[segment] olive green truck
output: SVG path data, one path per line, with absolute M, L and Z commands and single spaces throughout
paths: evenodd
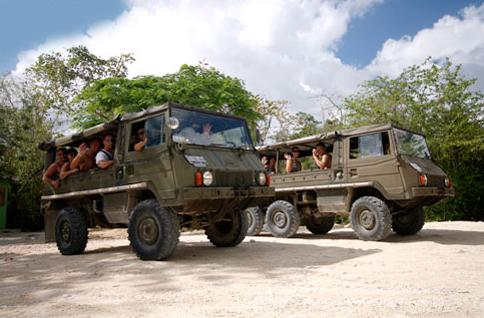
M 59 251 L 65 255 L 82 253 L 85 249 L 88 237 L 88 228 L 100 224 L 116 227 L 127 227 L 130 243 L 137 256 L 144 260 L 163 260 L 170 256 L 177 246 L 181 229 L 203 229 L 211 242 L 218 247 L 235 246 L 243 240 L 247 232 L 248 220 L 244 210 L 249 206 L 265 204 L 274 194 L 253 144 L 245 121 L 241 118 L 175 104 L 169 103 L 136 113 L 129 113 L 111 122 L 95 126 L 73 135 L 59 138 L 39 145 L 46 152 L 45 167 L 52 163 L 58 148 L 78 147 L 82 143 L 109 133 L 115 137 L 114 165 L 104 170 L 95 168 L 72 175 L 61 181 L 59 190 L 45 185 L 41 204 L 45 217 L 45 231 L 46 241 L 56 241 Z M 136 132 L 143 127 L 147 138 L 145 147 L 140 151 L 135 150 Z
M 425 219 L 423 208 L 455 194 L 448 176 L 432 160 L 424 136 L 392 125 L 391 124 L 365 126 L 360 128 L 337 131 L 259 147 L 260 155 L 276 158 L 276 171 L 271 177 L 271 186 L 275 187 L 276 195 L 271 205 L 267 206 L 252 207 L 247 210 L 249 215 L 249 235 L 257 235 L 261 230 L 264 222 L 271 233 L 277 237 L 289 237 L 295 234 L 302 218 L 309 232 L 323 235 L 332 229 L 336 215 L 349 216 L 352 227 L 361 240 L 384 240 L 392 231 L 404 235 L 416 234 L 423 227 Z M 300 159 L 305 167 L 302 171 L 286 173 L 283 166 L 280 162 L 284 155 L 296 147 L 300 149 Z M 331 158 L 331 166 L 326 169 L 319 169 L 313 162 L 312 151 L 317 144 L 323 144 Z

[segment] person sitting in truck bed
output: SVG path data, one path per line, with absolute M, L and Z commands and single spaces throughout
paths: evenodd
M 107 169 L 108 168 L 114 164 L 113 152 L 114 146 L 114 139 L 112 135 L 110 134 L 106 134 L 103 138 L 103 145 L 104 147 L 96 154 L 95 158 L 96 164 L 99 168 L 103 169 Z
M 65 162 L 66 159 L 65 154 L 65 149 L 63 148 L 59 148 L 56 152 L 56 161 L 50 165 L 49 166 L 44 173 L 42 179 L 44 183 L 49 184 L 56 189 L 60 188 L 59 175 L 62 167 Z
M 331 163 L 332 159 L 331 155 L 327 154 L 326 148 L 324 144 L 322 143 L 318 143 L 314 149 L 313 148 L 312 153 L 313 159 L 316 165 L 319 169 L 327 169 L 331 168 Z
M 299 155 L 300 155 L 300 151 L 298 147 L 294 147 L 291 149 L 291 153 L 288 153 L 284 154 L 284 156 L 286 160 L 286 169 L 287 173 L 291 173 L 301 171 L 302 167 L 301 163 L 298 159 Z
M 261 157 L 261 162 L 264 167 L 265 171 L 272 174 L 275 173 L 275 167 L 276 159 L 273 157 L 269 157 L 264 155 L 264 156 Z
M 79 150 L 77 155 L 72 161 L 70 165 L 70 169 L 72 170 L 77 168 L 80 171 L 86 171 L 94 167 L 95 167 L 95 157 L 100 148 L 100 144 L 101 142 L 99 138 L 95 137 L 89 143 L 89 148 L 86 142 L 84 142 L 79 146 Z
M 64 163 L 60 171 L 60 180 L 62 180 L 71 175 L 79 172 L 79 168 L 71 169 L 70 170 L 70 166 L 73 160 L 77 155 L 77 153 L 76 149 L 72 148 L 70 148 L 67 152 L 66 157 L 67 155 L 67 162 Z

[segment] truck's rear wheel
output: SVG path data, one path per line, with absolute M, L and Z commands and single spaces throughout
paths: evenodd
M 169 257 L 174 251 L 178 243 L 180 234 L 179 222 L 176 214 L 168 209 L 161 208 L 155 199 L 150 199 L 139 202 L 135 207 L 130 217 L 128 228 L 128 234 L 131 245 L 137 256 L 143 260 L 163 260 Z
M 212 223 L 207 227 L 205 232 L 208 238 L 212 244 L 218 247 L 232 247 L 237 245 L 243 241 L 247 233 L 248 225 L 248 219 L 246 211 L 235 211 L 227 212 L 224 217 L 217 221 Z
M 365 196 L 356 200 L 352 205 L 350 216 L 350 219 L 352 227 L 360 239 L 365 240 L 376 241 L 385 239 L 391 232 L 392 218 L 388 207 L 385 202 L 378 198 L 370 196 Z
M 307 229 L 314 234 L 325 234 L 331 230 L 333 228 L 335 219 L 335 215 L 331 215 L 329 216 L 317 217 L 311 216 L 304 219 L 305 224 Z
M 422 207 L 419 207 L 414 209 L 407 211 L 403 213 L 396 214 L 392 216 L 392 227 L 395 232 L 401 235 L 411 235 L 415 234 L 421 230 L 425 222 L 425 215 L 424 211 Z
M 259 235 L 262 230 L 264 223 L 264 214 L 262 210 L 258 207 L 250 207 L 245 210 L 247 214 L 248 218 L 248 226 L 247 235 L 252 236 L 254 236 Z
M 274 202 L 267 208 L 265 220 L 267 226 L 269 230 L 273 236 L 278 237 L 284 238 L 293 236 L 297 231 L 299 227 L 300 221 L 300 217 L 298 211 L 290 202 L 279 200 Z
M 55 224 L 55 236 L 58 249 L 63 255 L 72 255 L 84 253 L 88 238 L 87 221 L 84 214 L 78 209 L 72 207 L 68 207 L 62 209 L 57 216 Z

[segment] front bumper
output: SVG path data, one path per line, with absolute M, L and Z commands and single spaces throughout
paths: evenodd
M 428 187 L 427 187 L 414 187 L 411 189 L 413 197 L 424 197 L 428 196 L 443 197 L 453 197 L 455 194 L 455 189 L 451 188 Z

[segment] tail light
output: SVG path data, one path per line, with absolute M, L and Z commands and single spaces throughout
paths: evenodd
M 267 174 L 266 177 L 266 186 L 270 186 L 271 182 L 271 175 Z
M 422 186 L 427 186 L 428 184 L 428 179 L 426 175 L 424 174 L 420 175 L 419 176 L 419 185 Z

